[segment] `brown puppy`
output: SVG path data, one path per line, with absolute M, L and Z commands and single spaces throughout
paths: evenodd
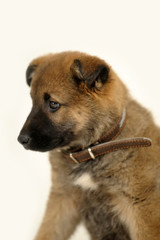
M 76 52 L 64 52 L 38 58 L 31 62 L 26 74 L 27 82 L 31 87 L 31 95 L 33 102 L 33 107 L 18 138 L 25 148 L 37 151 L 50 151 L 50 160 L 52 167 L 52 177 L 53 185 L 43 221 L 35 240 L 64 240 L 69 238 L 80 221 L 84 222 L 93 240 L 160 240 L 160 130 L 155 124 L 149 112 L 130 97 L 125 86 L 109 65 L 99 58 Z M 144 146 L 149 146 L 150 140 L 145 138 L 150 138 L 153 145 L 145 149 Z M 141 139 L 134 137 L 146 137 Z

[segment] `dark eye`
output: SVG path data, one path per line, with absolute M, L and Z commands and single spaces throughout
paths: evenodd
M 56 111 L 60 108 L 60 104 L 56 102 L 53 101 L 49 101 L 49 106 L 51 110 Z

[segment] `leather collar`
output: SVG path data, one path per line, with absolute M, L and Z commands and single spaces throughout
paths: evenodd
M 129 138 L 117 140 L 114 139 L 121 133 L 126 121 L 126 111 L 124 108 L 121 118 L 119 118 L 115 125 L 103 136 L 98 141 L 95 145 L 93 145 L 88 148 L 87 149 L 70 152 L 63 152 L 65 158 L 67 158 L 70 162 L 75 163 L 79 163 L 92 159 L 94 159 L 99 156 L 104 155 L 108 153 L 120 150 L 131 148 L 143 147 L 147 147 L 151 146 L 152 142 L 151 139 L 142 137 Z

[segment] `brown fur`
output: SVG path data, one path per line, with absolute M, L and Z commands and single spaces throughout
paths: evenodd
M 33 101 L 33 109 L 21 132 L 22 135 L 29 128 L 33 130 L 30 126 L 32 122 L 37 121 L 34 126 L 39 126 L 38 131 L 44 130 L 48 125 L 41 123 L 42 119 L 38 117 L 34 119 L 40 108 L 43 115 L 54 125 L 57 130 L 57 135 L 64 131 L 71 131 L 73 135 L 73 139 L 68 136 L 68 144 L 59 147 L 54 149 L 50 149 L 50 160 L 52 168 L 52 180 L 53 184 L 46 211 L 43 221 L 35 240 L 63 240 L 68 239 L 73 232 L 80 221 L 84 221 L 93 240 L 107 240 L 111 239 L 120 240 L 160 240 L 160 130 L 155 124 L 150 113 L 134 100 L 130 96 L 127 89 L 110 66 L 101 59 L 78 52 L 64 52 L 57 54 L 53 54 L 36 59 L 31 62 L 30 66 L 35 65 L 37 66 L 31 80 L 31 94 Z M 121 150 L 99 157 L 95 160 L 91 160 L 80 164 L 73 164 L 68 162 L 63 155 L 62 150 L 77 146 L 85 148 L 94 143 L 110 129 L 121 115 L 124 108 L 126 108 L 127 114 L 127 119 L 126 124 L 118 139 L 133 137 L 147 137 L 152 139 L 152 147 L 148 148 Z M 61 103 L 60 109 L 54 113 L 49 112 L 44 103 L 44 93 L 50 94 L 50 100 Z M 84 176 L 83 173 L 88 174 L 90 180 L 95 188 L 84 188 L 83 185 L 76 185 L 74 182 Z M 107 72 L 100 74 L 95 71 L 101 66 L 105 66 L 108 71 L 107 81 L 105 81 L 105 76 Z M 42 150 L 38 148 L 32 150 Z

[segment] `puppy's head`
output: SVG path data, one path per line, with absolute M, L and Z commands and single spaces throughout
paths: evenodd
M 52 55 L 52 54 L 33 60 L 26 71 L 26 77 L 27 83 L 31 88 L 31 95 L 33 103 L 32 109 L 19 135 L 18 140 L 25 148 L 38 151 L 48 151 L 57 148 L 76 146 L 84 147 L 97 141 L 99 137 L 104 133 L 111 124 L 114 118 L 121 114 L 124 103 L 125 88 L 119 79 L 109 66 L 102 60 L 96 57 L 90 56 L 83 53 L 75 52 L 64 52 Z

